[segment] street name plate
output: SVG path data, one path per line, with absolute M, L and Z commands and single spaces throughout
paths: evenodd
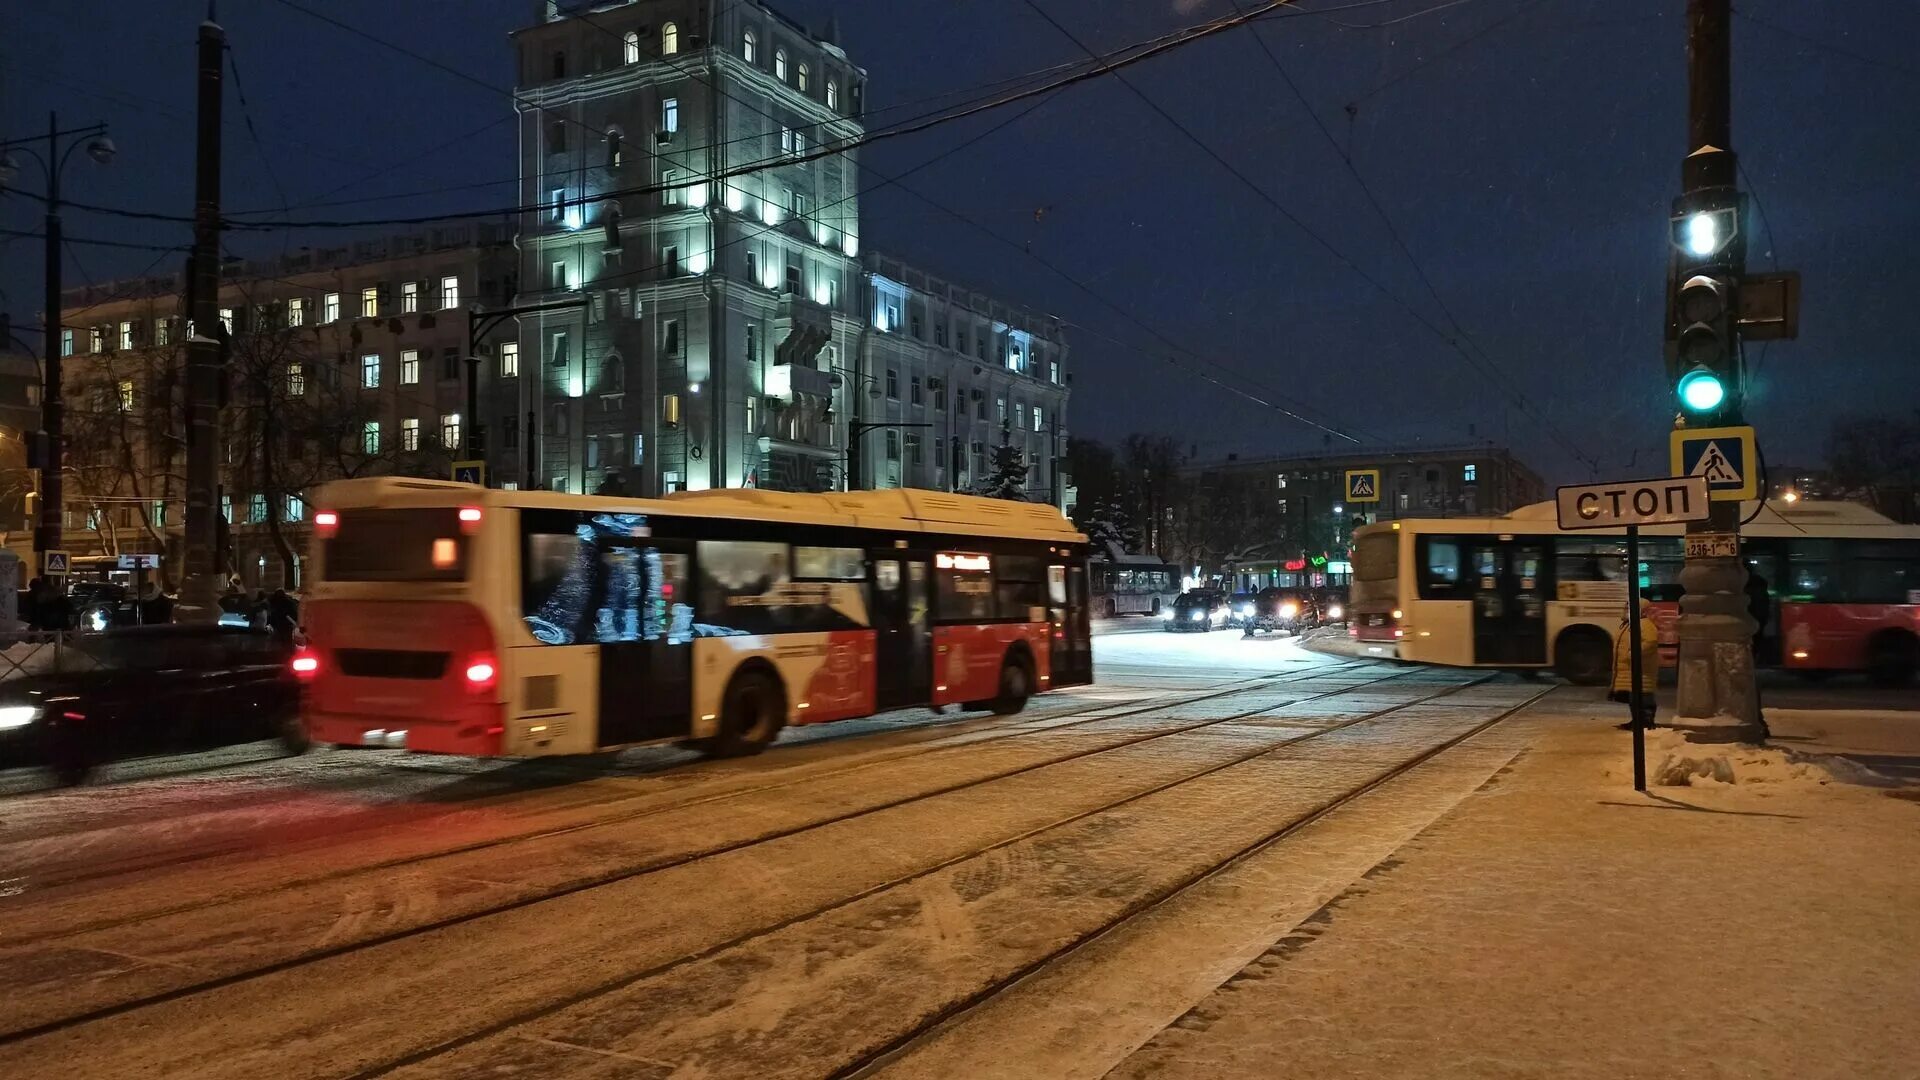
M 1709 505 L 1708 482 L 1704 475 L 1663 478 L 1561 487 L 1555 492 L 1559 526 L 1563 529 L 1596 529 L 1683 523 L 1707 518 Z
M 1685 538 L 1685 555 L 1687 559 L 1706 558 L 1737 558 L 1739 554 L 1739 538 L 1737 534 L 1725 533 L 1692 534 Z

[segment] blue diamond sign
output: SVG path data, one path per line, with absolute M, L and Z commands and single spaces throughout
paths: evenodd
M 1676 429 L 1672 433 L 1670 443 L 1671 472 L 1678 477 L 1698 476 L 1706 481 L 1710 499 L 1714 501 L 1736 501 L 1755 498 L 1759 495 L 1759 478 L 1754 429 L 1750 426 Z

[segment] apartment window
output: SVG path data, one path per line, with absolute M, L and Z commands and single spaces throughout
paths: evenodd
M 292 397 L 301 397 L 305 395 L 306 383 L 303 362 L 290 362 L 287 367 L 287 394 Z
M 552 54 L 550 68 L 553 78 L 560 79 L 566 76 L 567 65 L 565 51 L 557 51 Z
M 804 218 L 810 214 L 810 198 L 805 194 L 797 191 L 792 194 L 791 201 L 791 209 L 794 216 Z
M 679 246 L 670 245 L 666 247 L 663 253 L 662 264 L 666 276 L 672 277 L 680 274 Z
M 915 432 L 908 432 L 905 436 L 909 462 L 915 465 L 923 464 L 924 459 L 922 434 Z
M 838 90 L 837 83 L 830 78 L 825 81 L 825 99 L 827 108 L 837 110 L 838 106 Z
M 60 350 L 62 356 L 72 356 L 74 348 L 74 331 L 70 329 L 65 329 L 61 331 Z
M 827 289 L 828 293 L 827 306 L 833 309 L 837 309 L 840 301 L 840 283 L 837 276 L 830 276 L 827 281 Z
M 1008 399 L 1004 396 L 997 397 L 997 418 L 1003 425 L 1009 420 L 1008 407 Z
M 663 189 L 661 195 L 662 206 L 678 206 L 684 204 L 685 196 L 685 189 L 682 185 L 683 174 L 678 169 L 665 169 L 662 178 Z
M 549 332 L 549 370 L 559 370 L 564 368 L 568 361 L 569 337 L 568 332 L 563 330 Z
M 565 260 L 553 260 L 550 265 L 550 277 L 549 282 L 552 289 L 566 289 L 568 285 L 567 264 Z
M 440 415 L 440 427 L 441 443 L 444 448 L 455 449 L 461 447 L 461 416 L 457 413 Z
M 299 327 L 305 325 L 306 317 L 306 308 L 304 298 L 294 298 L 287 301 L 286 316 L 286 322 L 289 327 Z
M 948 337 L 947 324 L 944 319 L 937 319 L 935 322 L 935 344 L 944 348 L 947 344 Z
M 607 152 L 607 164 L 609 168 L 618 168 L 622 166 L 624 159 L 622 135 L 618 129 L 609 129 L 606 134 Z
M 218 315 L 220 324 L 230 336 L 234 330 L 234 308 L 219 308 Z
M 565 121 L 556 119 L 549 122 L 546 131 L 547 153 L 552 154 L 557 154 L 565 152 L 567 148 L 567 127 Z
M 134 382 L 128 379 L 118 381 L 117 390 L 117 397 L 118 407 L 121 412 L 132 412 L 135 408 L 135 391 Z
M 418 451 L 419 447 L 420 422 L 418 418 L 406 418 L 401 421 L 401 450 L 408 452 Z
M 780 129 L 780 144 L 781 152 L 787 154 L 797 153 L 797 143 L 796 132 L 791 128 L 783 125 Z
M 984 332 L 976 336 L 976 358 L 984 362 L 987 358 L 987 336 Z
M 1055 384 L 1061 383 L 1061 366 L 1059 361 L 1056 356 L 1055 358 L 1050 358 L 1048 363 L 1049 381 Z
M 900 431 L 893 429 L 887 429 L 885 433 L 886 459 L 891 462 L 899 462 L 901 457 Z
M 884 306 L 886 324 L 883 329 L 889 331 L 897 330 L 902 321 L 900 309 L 896 303 L 889 302 Z
M 750 29 L 743 32 L 742 43 L 742 57 L 748 64 L 757 64 L 757 51 L 758 41 L 756 32 Z
M 1044 429 L 1044 414 L 1043 407 L 1035 404 L 1032 408 L 1032 418 L 1033 430 L 1041 433 Z
M 362 356 L 362 388 L 377 388 L 380 384 L 380 371 L 381 359 L 378 354 L 367 354 Z
M 639 63 L 641 58 L 639 33 L 630 29 L 623 36 L 623 63 L 630 65 Z
M 403 385 L 414 385 L 420 381 L 419 364 L 419 351 L 414 349 L 401 350 L 400 357 L 401 363 L 399 382 Z
M 133 322 L 129 321 L 121 321 L 119 325 L 119 349 L 124 350 L 131 350 L 134 346 Z
M 517 342 L 503 342 L 500 346 L 499 359 L 500 377 L 517 377 L 519 368 L 519 348 Z
M 757 252 L 750 247 L 746 252 L 746 276 L 749 281 L 756 285 L 762 284 L 759 271 L 759 261 Z
M 947 407 L 947 390 L 944 382 L 931 379 L 933 394 L 933 406 L 936 411 L 945 411 Z
M 663 325 L 662 330 L 663 347 L 661 352 L 664 356 L 677 358 L 680 353 L 680 340 L 679 325 L 677 320 L 666 320 Z
M 967 332 L 964 326 L 957 326 L 955 330 L 955 346 L 957 350 L 962 353 L 966 352 L 968 348 L 968 343 Z
M 1025 430 L 1027 422 L 1027 414 L 1026 410 L 1022 404 L 1016 400 L 1012 404 L 1012 411 L 1015 428 Z
M 166 508 L 168 504 L 163 500 L 155 500 L 151 503 L 149 516 L 151 524 L 157 527 L 167 525 L 167 520 Z
M 745 345 L 745 358 L 751 364 L 757 364 L 761 359 L 760 336 L 760 325 L 756 322 L 746 322 L 744 329 Z
M 171 343 L 172 318 L 168 317 L 162 317 L 154 320 L 153 335 L 154 345 L 165 346 Z M 66 345 L 70 346 L 70 339 Z
M 1467 464 L 1463 466 L 1463 482 L 1472 483 L 1477 481 L 1477 464 Z
M 374 318 L 379 316 L 379 291 L 378 286 L 363 288 L 360 293 L 360 316 L 364 318 Z M 230 317 L 230 312 L 223 311 L 223 320 L 231 330 Z
M 290 522 L 300 522 L 304 516 L 304 502 L 298 495 L 286 495 L 283 501 L 283 520 Z
M 248 522 L 253 523 L 262 523 L 266 520 L 267 512 L 267 496 L 263 493 L 257 493 L 250 496 Z
M 803 62 L 798 65 L 796 84 L 799 91 L 806 94 L 810 87 L 810 66 Z
M 910 404 L 923 405 L 922 386 L 922 379 L 918 374 L 910 377 Z
M 419 311 L 420 283 L 412 281 L 402 282 L 401 289 L 401 305 L 400 309 L 402 314 L 414 313 Z
M 556 188 L 550 190 L 549 209 L 549 218 L 551 222 L 560 223 L 565 220 L 566 193 L 564 188 Z
M 778 79 L 785 83 L 788 79 L 788 59 L 785 50 L 777 48 L 774 57 L 774 73 Z
M 980 391 L 974 390 L 976 419 L 983 421 L 988 419 L 988 409 L 985 396 Z
M 786 268 L 785 279 L 785 288 L 788 293 L 797 294 L 801 292 L 802 282 L 801 269 L 797 264 L 789 263 Z
M 462 360 L 461 351 L 456 347 L 450 346 L 443 348 L 442 357 L 443 368 L 441 379 L 453 381 L 459 380 L 461 376 L 460 368 Z
M 341 296 L 337 291 L 324 294 L 320 321 L 324 324 L 337 322 L 340 318 Z
M 222 495 L 220 499 L 220 513 L 222 521 L 231 524 L 233 521 L 233 503 L 231 495 Z
M 660 130 L 665 133 L 670 134 L 677 132 L 679 115 L 678 102 L 676 97 L 668 97 L 661 100 Z
M 887 399 L 898 400 L 899 396 L 899 381 L 897 369 L 888 368 L 886 372 L 885 387 Z
M 362 452 L 367 455 L 376 455 L 380 453 L 381 443 L 381 426 L 379 421 L 368 421 L 363 424 Z
M 451 275 L 441 278 L 441 308 L 448 309 L 457 307 L 460 302 L 460 283 L 457 275 Z

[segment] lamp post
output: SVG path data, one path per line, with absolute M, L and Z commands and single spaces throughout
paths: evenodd
M 45 238 L 45 290 L 43 320 L 44 368 L 41 411 L 44 443 L 36 463 L 41 473 L 40 521 L 35 529 L 34 548 L 44 562 L 44 552 L 61 548 L 63 517 L 63 401 L 61 387 L 61 248 L 60 177 L 73 151 L 84 146 L 89 157 L 98 164 L 108 164 L 116 152 L 103 124 L 61 131 L 55 114 L 50 111 L 47 135 L 14 140 L 0 145 L 0 188 L 10 183 L 19 170 L 19 154 L 26 154 L 41 165 L 46 185 Z M 45 142 L 45 156 L 27 144 Z

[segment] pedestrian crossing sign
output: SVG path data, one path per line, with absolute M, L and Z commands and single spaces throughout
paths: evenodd
M 1674 476 L 1702 476 L 1707 482 L 1710 499 L 1714 501 L 1736 501 L 1755 498 L 1759 495 L 1759 476 L 1754 429 L 1750 426 L 1696 429 L 1677 429 L 1672 432 L 1670 444 L 1670 470 Z
M 1380 469 L 1365 469 L 1363 470 L 1349 470 L 1345 472 L 1346 488 L 1346 502 L 1353 503 L 1376 502 L 1380 501 Z
M 70 571 L 70 556 L 68 551 L 51 549 L 43 552 L 42 575 L 63 577 L 68 575 Z
M 457 461 L 452 464 L 452 478 L 454 482 L 485 486 L 485 461 Z

